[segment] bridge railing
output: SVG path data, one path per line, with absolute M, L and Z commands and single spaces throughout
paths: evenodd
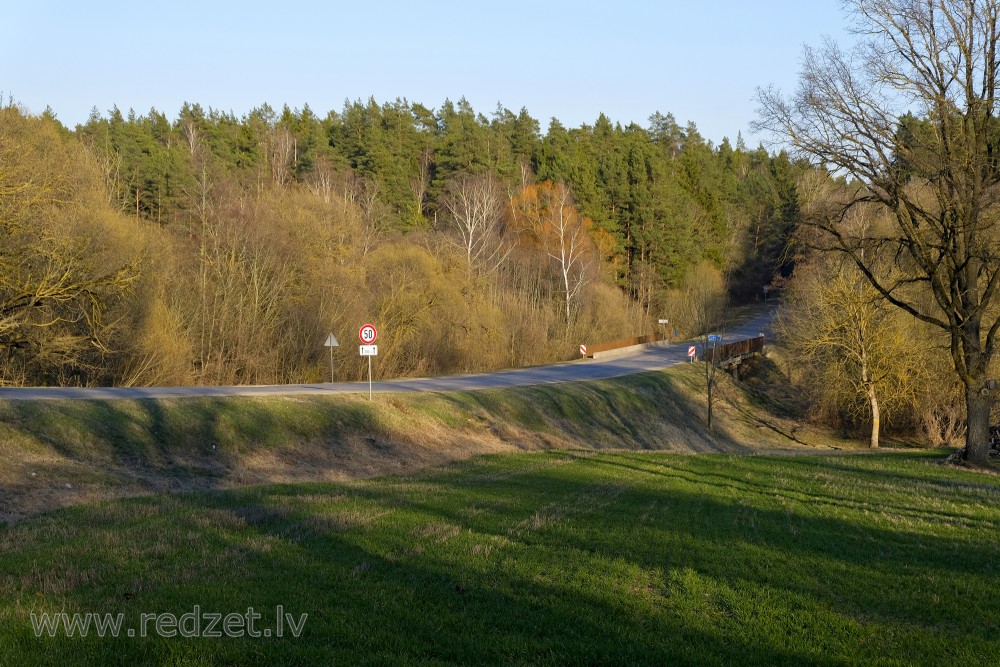
M 759 337 L 729 343 L 706 349 L 698 358 L 702 361 L 710 361 L 717 364 L 723 364 L 731 360 L 742 359 L 763 352 L 764 342 L 764 336 L 757 336 Z

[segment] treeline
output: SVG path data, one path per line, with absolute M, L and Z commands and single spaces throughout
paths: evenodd
M 781 155 L 703 140 L 693 123 L 681 128 L 671 115 L 652 115 L 649 127 L 615 125 L 602 115 L 593 125 L 569 130 L 553 119 L 544 133 L 527 111 L 478 114 L 463 100 L 433 109 L 399 100 L 385 104 L 354 102 L 321 118 L 308 108 L 275 110 L 265 105 L 242 117 L 186 104 L 174 120 L 155 110 L 144 115 L 94 112 L 88 122 L 70 132 L 48 112 L 35 118 L 10 105 L 0 113 L 0 221 L 4 238 L 0 348 L 4 351 L 3 382 L 32 384 L 306 383 L 330 377 L 323 341 L 332 330 L 345 345 L 335 356 L 335 378 L 358 379 L 362 363 L 353 350 L 355 331 L 364 320 L 380 325 L 379 376 L 475 371 L 571 358 L 578 344 L 651 331 L 661 316 L 684 328 L 683 315 L 706 284 L 717 284 L 737 300 L 755 299 L 764 285 L 789 276 L 793 265 L 786 247 L 800 216 L 796 183 L 805 169 Z
M 652 308 L 658 290 L 680 286 L 689 269 L 706 259 L 728 274 L 734 295 L 750 299 L 777 271 L 787 274 L 790 266 L 782 250 L 798 219 L 795 179 L 800 171 L 783 155 L 771 156 L 762 148 L 749 152 L 739 139 L 734 149 L 726 139 L 717 149 L 702 138 L 692 122 L 682 129 L 671 115 L 653 114 L 648 128 L 614 125 L 602 114 L 593 125 L 568 130 L 553 118 L 543 137 L 538 122 L 523 109 L 517 114 L 500 107 L 488 117 L 475 113 L 466 101 L 445 102 L 437 112 L 402 100 L 380 105 L 373 100 L 346 104 L 343 110 L 320 118 L 308 108 L 277 112 L 265 104 L 242 118 L 186 104 L 173 122 L 155 110 L 144 116 L 123 115 L 115 108 L 106 118 L 96 112 L 76 133 L 100 157 L 120 208 L 161 224 L 186 221 L 198 210 L 198 184 L 222 178 L 246 190 L 303 186 L 327 199 L 348 189 L 383 232 L 445 228 L 442 198 L 450 184 L 461 177 L 489 174 L 498 180 L 509 199 L 518 187 L 545 180 L 568 185 L 581 214 L 611 237 L 604 254 L 617 283 Z

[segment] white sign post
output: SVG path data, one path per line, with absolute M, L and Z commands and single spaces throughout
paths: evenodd
M 660 318 L 657 323 L 661 325 L 667 326 L 667 333 L 668 343 L 672 343 L 672 339 L 670 330 L 669 326 L 669 319 Z
M 360 347 L 360 356 L 368 356 L 369 394 L 369 400 L 372 400 L 372 380 L 371 357 L 378 354 L 377 345 L 373 345 L 378 335 L 375 327 L 370 324 L 364 324 L 359 331 L 359 338 L 363 344 Z
M 330 360 L 331 380 L 332 384 L 334 380 L 333 348 L 340 346 L 336 338 L 332 332 L 331 332 L 323 345 L 330 348 Z

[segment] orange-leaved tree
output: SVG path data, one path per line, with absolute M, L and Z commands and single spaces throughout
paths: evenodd
M 560 289 L 564 302 L 566 323 L 570 323 L 574 306 L 582 291 L 594 278 L 594 269 L 597 259 L 597 251 L 591 236 L 592 223 L 589 218 L 580 215 L 575 207 L 570 190 L 564 183 L 545 182 L 524 186 L 513 199 L 511 209 L 515 225 L 528 240 L 529 245 L 537 245 L 556 265 L 559 273 Z

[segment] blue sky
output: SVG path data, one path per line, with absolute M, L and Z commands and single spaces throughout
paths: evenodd
M 93 107 L 104 113 L 113 106 L 144 113 L 154 106 L 173 120 L 185 100 L 242 115 L 265 102 L 275 107 L 308 105 L 319 115 L 342 108 L 345 100 L 374 98 L 381 103 L 401 96 L 433 108 L 465 96 L 477 111 L 489 114 L 498 103 L 517 112 L 522 106 L 546 128 L 553 115 L 568 127 L 593 122 L 602 111 L 614 121 L 644 125 L 652 112 L 673 113 L 680 123 L 694 121 L 703 135 L 716 143 L 741 131 L 750 143 L 759 140 L 747 130 L 755 115 L 755 87 L 773 84 L 789 92 L 795 85 L 803 44 L 818 44 L 824 34 L 845 42 L 845 19 L 836 0 L 604 1 L 511 1 L 500 3 L 409 1 L 262 3 L 176 0 L 156 3 L 108 1 L 90 3 L 49 0 L 9 0 L 3 11 L 4 57 L 0 63 L 0 91 L 38 114 L 48 105 L 68 127 L 85 121 Z

